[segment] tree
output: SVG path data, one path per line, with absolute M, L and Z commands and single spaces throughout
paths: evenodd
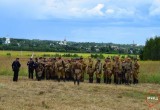
M 155 38 L 151 38 L 148 40 L 146 42 L 145 46 L 143 50 L 143 55 L 142 55 L 144 60 L 160 60 L 160 37 L 156 36 Z

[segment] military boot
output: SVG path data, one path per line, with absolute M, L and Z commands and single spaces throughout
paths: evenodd
M 74 86 L 76 84 L 76 80 L 74 80 Z
M 77 82 L 78 86 L 80 83 L 79 79 Z
M 111 79 L 109 79 L 109 84 L 111 84 Z

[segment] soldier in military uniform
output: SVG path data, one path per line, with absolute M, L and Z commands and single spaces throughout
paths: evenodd
M 89 60 L 87 68 L 87 73 L 89 76 L 89 83 L 93 83 L 94 69 L 95 71 L 93 64 L 93 62 L 91 58 L 89 58 Z
M 106 82 L 104 83 L 108 84 L 112 84 L 111 83 L 112 69 L 112 64 L 110 58 L 107 58 L 105 61 L 104 66 L 103 64 L 104 75 L 106 78 Z
M 78 86 L 80 84 L 80 80 L 82 73 L 82 64 L 80 63 L 80 59 L 78 58 L 77 57 L 76 62 L 74 65 L 74 84 L 76 84 L 76 81 Z
M 27 62 L 28 70 L 28 77 L 29 79 L 33 79 L 34 67 L 34 62 L 32 58 L 29 59 L 31 60 Z
M 116 80 L 116 84 L 121 84 L 122 80 L 121 67 L 121 62 L 119 61 L 119 57 L 117 57 L 119 56 L 115 57 L 114 68 L 114 73 Z
M 68 60 L 66 63 L 65 68 L 66 66 L 65 71 L 65 73 L 67 81 L 73 80 L 72 79 L 72 70 L 71 72 L 72 68 L 72 65 L 71 60 Z
M 137 59 L 134 60 L 133 69 L 133 84 L 138 84 L 138 75 L 140 66 Z
M 114 66 L 116 57 L 112 57 L 113 62 L 112 60 L 113 63 L 112 64 L 113 69 L 112 67 L 112 72 L 114 79 L 114 81 L 115 85 L 117 81 L 116 80 L 115 67 Z
M 96 78 L 96 82 L 99 83 L 101 82 L 101 76 L 102 68 L 102 64 L 100 59 L 97 59 L 97 61 L 95 65 L 95 70 Z
M 63 61 L 61 57 L 59 57 L 57 62 L 55 64 L 56 70 L 58 77 L 58 82 L 60 82 L 61 76 L 62 76 L 64 83 L 65 81 L 65 64 L 64 59 Z
M 122 69 L 121 73 L 122 75 L 122 83 L 123 85 L 126 81 L 125 74 L 126 74 L 126 70 L 125 65 L 126 67 L 126 63 L 125 59 L 121 59 Z
M 51 79 L 56 79 L 56 72 L 55 68 L 56 58 L 52 58 L 51 61 L 52 62 L 51 69 L 52 67 Z
M 132 83 L 131 76 L 132 78 L 132 63 L 130 58 L 127 58 L 126 61 L 126 67 L 125 65 L 126 71 L 126 85 L 128 85 Z
M 87 65 L 84 61 L 82 56 L 80 59 L 80 61 L 82 65 L 82 72 L 81 81 L 84 82 L 84 78 L 86 70 Z
M 52 64 L 52 62 L 50 58 L 46 61 L 48 62 L 45 62 L 45 66 L 46 80 L 47 80 L 51 79 L 51 75 L 53 71 Z
M 43 62 L 42 63 L 42 58 L 39 58 L 39 61 L 36 57 L 35 61 L 36 60 L 34 64 L 35 71 L 37 80 L 40 81 L 41 80 L 44 69 Z

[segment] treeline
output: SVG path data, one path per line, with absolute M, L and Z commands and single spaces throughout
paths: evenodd
M 67 45 L 64 45 L 60 43 L 60 41 L 41 40 L 36 39 L 38 40 L 20 39 L 16 39 L 12 38 L 10 39 L 10 43 L 8 44 L 5 43 L 6 38 L 0 38 L 0 50 L 6 50 L 29 51 L 35 51 L 52 52 L 60 52 L 77 53 L 99 53 L 116 54 L 136 54 L 136 55 L 140 53 L 140 50 L 144 47 L 142 46 L 138 46 L 131 44 L 122 44 L 104 43 L 86 42 L 67 42 Z
M 160 36 L 156 36 L 155 38 L 151 38 L 148 40 L 147 40 L 144 48 L 140 53 L 140 58 L 143 60 L 160 60 Z

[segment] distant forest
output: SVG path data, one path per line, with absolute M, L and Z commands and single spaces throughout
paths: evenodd
M 100 53 L 117 54 L 133 54 L 137 55 L 141 53 L 143 49 L 143 46 L 138 46 L 135 44 L 122 44 L 104 43 L 86 42 L 74 42 L 63 40 L 65 41 L 58 41 L 44 40 L 32 39 L 34 40 L 24 39 L 6 38 L 2 37 L 1 39 L 0 37 L 0 50 L 7 50 L 32 51 L 36 51 L 53 52 L 59 52 L 76 53 Z

